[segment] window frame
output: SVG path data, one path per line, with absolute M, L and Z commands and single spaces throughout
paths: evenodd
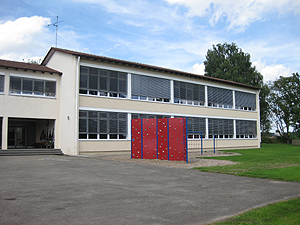
M 188 82 L 176 81 L 174 79 L 174 104 L 188 105 L 201 106 L 205 106 L 205 85 L 189 83 Z M 196 97 L 197 98 L 199 99 L 197 101 Z
M 5 75 L 4 74 L 0 74 L 0 94 L 4 94 L 5 88 Z
M 39 78 L 24 77 L 12 75 L 10 75 L 9 94 L 12 95 L 17 95 L 28 96 L 37 97 L 56 98 L 56 87 L 57 81 L 53 80 L 37 79 Z M 50 92 L 46 90 L 47 83 L 48 84 L 52 84 L 54 88 L 53 87 L 54 92 Z M 24 85 L 24 81 L 27 82 L 31 81 L 31 90 L 30 90 Z M 36 89 L 36 85 L 39 83 L 43 85 L 40 88 Z M 17 89 L 15 86 L 16 84 L 13 82 L 14 80 L 19 82 Z
M 128 95 L 128 73 L 114 70 L 98 68 L 88 66 L 80 65 L 80 75 L 79 94 L 82 95 L 95 96 L 115 98 L 122 98 L 126 99 Z M 92 82 L 91 78 L 93 78 L 96 80 Z M 93 88 L 90 88 L 93 84 Z
M 115 112 L 98 111 L 88 110 L 79 110 L 79 140 L 128 140 L 128 136 L 127 125 L 128 127 L 127 113 Z M 91 126 L 95 126 L 92 131 Z M 105 127 L 101 127 L 103 123 Z
M 143 75 L 137 74 L 131 74 L 131 99 L 134 100 L 146 101 L 155 102 L 170 103 L 171 101 L 171 80 L 169 79 L 162 78 Z

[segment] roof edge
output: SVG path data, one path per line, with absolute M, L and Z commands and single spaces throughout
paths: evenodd
M 98 60 L 105 61 L 111 63 L 116 63 L 124 65 L 136 67 L 168 73 L 175 74 L 183 76 L 187 76 L 194 77 L 200 79 L 228 84 L 229 84 L 252 89 L 261 90 L 261 89 L 262 88 L 249 85 L 236 82 L 213 77 L 186 72 L 172 69 L 160 67 L 146 64 L 138 63 L 124 60 L 116 59 L 108 57 L 101 56 L 90 54 L 79 52 L 61 48 L 51 47 L 41 64 L 45 66 L 54 53 L 56 51 L 57 51 L 72 55 L 77 56 L 94 59 L 94 60 Z
M 54 69 L 38 64 L 21 62 L 17 61 L 8 60 L 0 59 L 0 67 L 5 68 L 7 68 L 19 70 L 25 70 L 25 71 L 29 70 L 35 72 L 39 71 L 38 72 L 54 74 L 62 75 L 63 73 Z

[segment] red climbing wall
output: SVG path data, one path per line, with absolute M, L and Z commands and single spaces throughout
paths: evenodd
M 185 119 L 183 118 L 172 118 L 170 119 L 169 120 L 169 160 L 175 160 L 179 161 L 186 160 L 186 139 L 185 135 L 186 131 Z
M 130 122 L 132 123 L 131 136 L 132 134 L 131 141 L 131 157 L 134 158 L 142 158 L 142 134 L 141 130 L 142 126 L 141 119 L 134 119 Z
M 157 139 L 158 145 L 158 159 L 164 160 L 168 160 L 168 119 L 166 118 L 162 119 L 158 119 L 157 125 L 158 135 Z
M 157 140 L 156 119 L 144 119 L 142 120 L 143 126 L 142 124 L 143 128 L 143 158 L 146 159 L 157 159 Z
M 163 119 L 132 119 L 132 131 L 131 154 L 132 158 L 158 159 L 167 160 L 182 161 L 186 161 L 186 154 L 187 156 L 186 147 L 186 118 L 168 118 Z

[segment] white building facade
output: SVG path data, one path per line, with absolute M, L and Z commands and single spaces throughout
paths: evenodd
M 9 121 L 18 122 L 11 119 L 19 118 L 35 120 L 37 124 L 35 133 L 37 145 L 41 138 L 40 133 L 44 130 L 49 138 L 49 130 L 53 138 L 54 148 L 61 149 L 63 153 L 68 155 L 97 154 L 120 151 L 131 151 L 131 119 L 139 118 L 188 117 L 188 131 L 197 133 L 189 133 L 189 142 L 198 141 L 200 132 L 202 132 L 204 150 L 213 150 L 213 137 L 215 136 L 217 149 L 260 148 L 259 88 L 224 80 L 158 67 L 56 48 L 51 48 L 40 66 L 54 71 L 50 73 L 43 73 L 24 71 L 20 75 L 13 70 L 0 68 L 0 76 L 5 75 L 2 92 L 0 78 L 0 101 L 5 104 L 0 108 L 2 149 L 13 147 L 8 144 L 9 129 Z M 26 92 L 13 93 L 12 85 L 15 81 L 13 77 L 27 77 L 34 79 L 44 79 L 45 91 L 42 96 L 35 96 L 34 89 L 32 96 Z M 46 81 L 55 81 L 55 94 L 51 96 L 46 89 L 50 84 Z M 22 85 L 28 81 L 24 78 Z M 19 105 L 16 111 L 15 105 Z M 42 125 L 45 121 L 46 125 Z

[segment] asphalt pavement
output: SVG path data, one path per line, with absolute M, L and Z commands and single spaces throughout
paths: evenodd
M 32 225 L 41 224 L 128 224 L 132 225 L 139 224 L 204 224 L 232 216 L 244 211 L 271 203 L 300 196 L 300 183 L 287 182 L 241 177 L 236 176 L 201 172 L 195 170 L 179 169 L 104 160 L 99 157 L 40 156 L 1 156 L 0 161 L 0 224 L 28 224 Z

